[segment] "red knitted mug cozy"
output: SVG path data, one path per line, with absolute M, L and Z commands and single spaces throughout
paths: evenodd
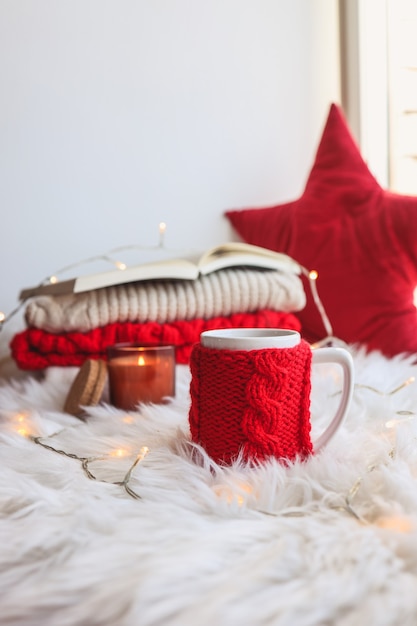
M 296 347 L 277 349 L 272 348 L 247 351 L 218 350 L 197 344 L 193 347 L 190 363 L 192 378 L 190 386 L 191 402 L 189 421 L 192 440 L 202 445 L 214 461 L 221 463 L 230 463 L 242 452 L 244 460 L 261 461 L 271 456 L 284 460 L 294 460 L 312 453 L 312 445 L 310 437 L 310 396 L 311 384 L 310 375 L 312 354 L 309 346 L 303 339 Z

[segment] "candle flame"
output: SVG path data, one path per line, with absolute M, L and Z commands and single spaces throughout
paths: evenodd
M 138 358 L 138 365 L 141 366 L 145 365 L 145 360 L 143 356 L 141 354 Z

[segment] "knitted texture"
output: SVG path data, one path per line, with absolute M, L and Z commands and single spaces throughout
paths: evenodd
M 176 355 L 177 363 L 188 363 L 192 347 L 199 339 L 202 331 L 218 328 L 247 327 L 276 327 L 300 330 L 300 324 L 293 314 L 267 310 L 262 310 L 252 313 L 240 313 L 208 319 L 199 319 L 162 324 L 151 322 L 142 324 L 124 323 L 117 323 L 97 328 L 85 333 L 77 332 L 50 333 L 41 329 L 29 328 L 14 336 L 10 345 L 13 358 L 21 369 L 32 370 L 41 369 L 51 366 L 80 366 L 88 359 L 106 359 L 107 346 L 122 342 L 156 345 L 167 344 L 176 346 Z
M 241 453 L 245 461 L 261 461 L 271 457 L 290 461 L 302 458 L 313 452 L 310 436 L 310 374 L 312 353 L 309 346 L 303 339 L 298 346 L 292 348 L 237 351 L 211 349 L 196 343 L 192 351 L 190 362 L 192 378 L 190 386 L 191 402 L 189 421 L 192 441 L 201 444 L 215 462 L 230 464 Z
M 204 319 L 244 312 L 255 312 L 261 309 L 289 312 L 299 311 L 305 306 L 306 298 L 301 279 L 293 273 L 267 270 L 233 268 L 219 271 L 192 281 L 148 281 L 125 284 L 83 293 L 51 296 L 39 296 L 28 303 L 25 310 L 25 320 L 28 327 L 40 328 L 49 332 L 68 332 L 72 331 L 85 332 L 117 322 L 142 323 L 152 321 L 168 323 L 180 320 Z

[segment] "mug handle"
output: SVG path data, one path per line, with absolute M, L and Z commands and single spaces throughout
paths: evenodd
M 354 377 L 353 360 L 351 355 L 346 349 L 329 347 L 312 350 L 312 364 L 329 363 L 337 363 L 342 367 L 343 373 L 343 385 L 341 399 L 335 415 L 328 426 L 313 445 L 314 452 L 318 452 L 331 439 L 342 424 L 349 408 L 353 394 L 354 386 Z

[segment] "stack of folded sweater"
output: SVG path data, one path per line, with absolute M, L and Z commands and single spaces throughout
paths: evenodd
M 280 327 L 300 330 L 300 323 L 294 314 L 305 306 L 305 293 L 300 277 L 292 272 L 243 268 L 229 268 L 192 280 L 163 280 L 129 283 L 76 294 L 38 296 L 28 301 L 25 311 L 26 329 L 14 336 L 11 342 L 12 355 L 20 369 L 41 369 L 51 366 L 79 366 L 87 359 L 106 359 L 107 346 L 122 342 L 130 342 L 155 345 L 168 344 L 176 346 L 177 363 L 187 363 L 193 344 L 197 342 L 202 331 L 217 328 L 240 327 Z

